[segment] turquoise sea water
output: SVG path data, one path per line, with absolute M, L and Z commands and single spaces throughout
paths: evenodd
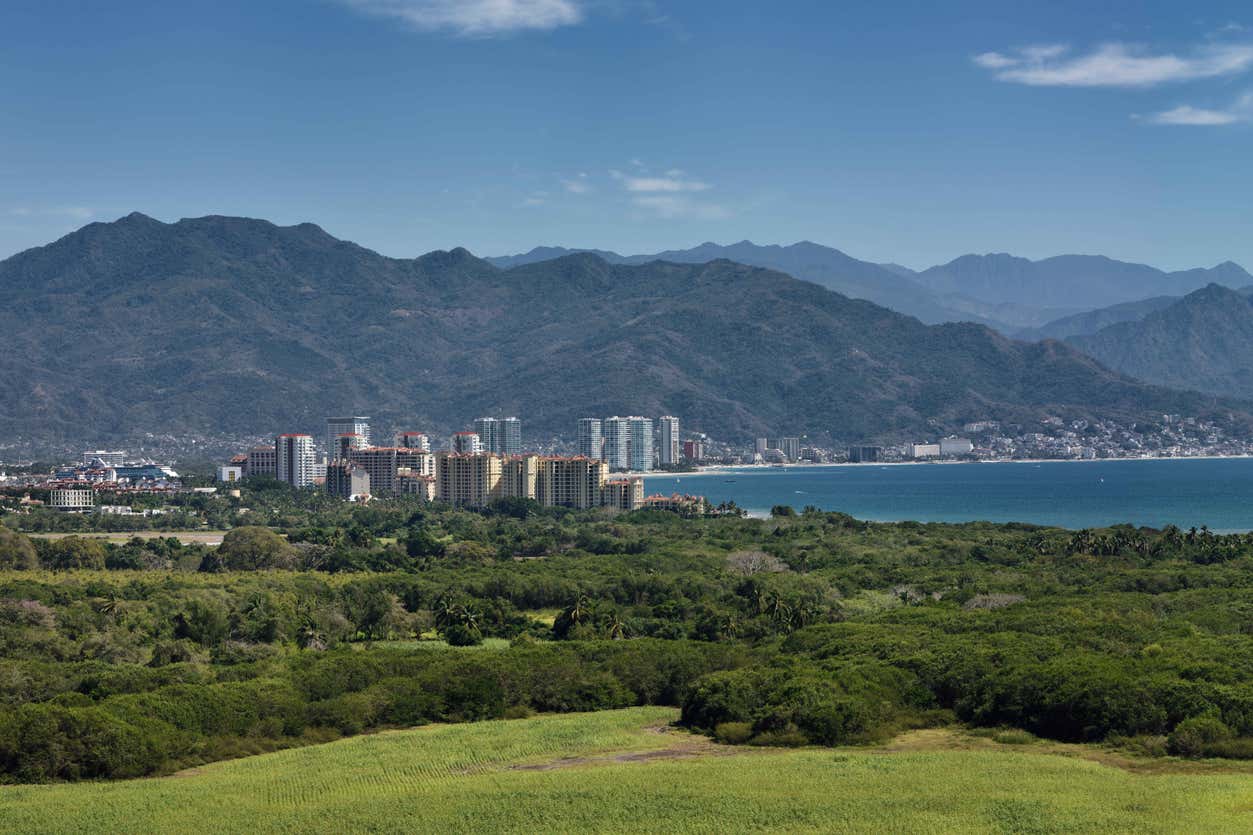
M 704 495 L 714 504 L 730 499 L 757 516 L 778 504 L 842 511 L 863 519 L 882 521 L 1019 521 L 1077 529 L 1123 523 L 1158 527 L 1172 523 L 1184 528 L 1205 525 L 1216 531 L 1253 531 L 1253 458 L 1233 459 L 1177 459 L 1026 463 L 928 464 L 901 466 L 866 465 L 833 467 L 743 468 L 713 474 L 647 477 L 645 484 L 647 494 L 680 492 Z

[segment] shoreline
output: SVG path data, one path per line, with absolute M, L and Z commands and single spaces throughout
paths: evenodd
M 845 462 L 772 464 L 713 465 L 686 472 L 663 472 L 655 471 L 627 473 L 628 476 L 640 476 L 646 478 L 671 478 L 676 479 L 758 473 L 773 471 L 788 471 L 800 469 L 820 469 L 894 467 L 1006 464 L 1088 464 L 1128 462 L 1200 461 L 1205 460 L 1250 460 L 1253 455 L 1199 455 L 1191 456 L 1107 458 L 1083 459 L 1005 459 L 967 460 L 930 460 L 857 463 Z

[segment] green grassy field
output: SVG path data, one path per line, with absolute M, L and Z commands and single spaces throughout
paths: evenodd
M 1181 766 L 1177 773 L 1142 773 L 1086 759 L 1076 746 L 1004 746 L 946 731 L 918 731 L 883 749 L 731 749 L 665 726 L 677 716 L 674 710 L 649 708 L 392 731 L 208 766 L 170 777 L 113 783 L 0 787 L 0 830 L 8 832 L 328 832 L 613 831 L 719 832 L 748 830 L 850 832 L 1253 832 L 1253 773 Z
M 220 544 L 226 532 L 222 530 L 166 531 L 153 530 L 151 531 L 113 532 L 97 532 L 93 531 L 77 532 L 34 532 L 26 534 L 32 538 L 53 539 L 60 539 L 70 536 L 99 539 L 116 544 L 124 544 L 134 538 L 146 539 L 159 538 L 176 538 L 185 545 L 200 544 L 216 546 Z

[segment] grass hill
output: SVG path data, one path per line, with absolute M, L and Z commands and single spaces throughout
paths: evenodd
M 168 224 L 135 213 L 113 223 L 94 223 L 54 243 L 0 261 L 6 355 L 0 367 L 0 427 L 7 432 L 104 440 L 156 429 L 199 433 L 316 430 L 327 413 L 362 410 L 380 420 L 435 431 L 457 429 L 482 413 L 520 414 L 530 434 L 571 431 L 578 416 L 627 413 L 684 415 L 688 426 L 733 440 L 774 432 L 865 439 L 955 427 L 974 419 L 1031 420 L 1043 414 L 1129 418 L 1166 411 L 1201 415 L 1223 404 L 1142 384 L 1108 371 L 1062 343 L 1022 344 L 970 323 L 928 327 L 917 320 L 769 270 L 734 263 L 614 265 L 586 253 L 502 270 L 460 248 L 409 259 L 387 258 L 306 224 L 286 228 L 246 218 L 207 217 Z
M 1207 772 L 1201 767 L 1162 773 L 1139 773 L 1081 758 L 1080 747 L 1040 743 L 1008 745 L 943 731 L 916 732 L 882 749 L 829 749 L 725 748 L 665 727 L 678 713 L 665 707 L 422 728 L 380 734 L 209 765 L 166 778 L 68 785 L 0 786 L 0 818 L 11 832 L 125 831 L 130 832 L 531 832 L 537 830 L 570 832 L 865 831 L 924 832 L 1235 832 L 1246 825 L 1253 775 L 1246 772 Z
M 1166 385 L 1245 398 L 1253 398 L 1253 296 L 1215 284 L 1193 292 L 1169 306 L 1139 320 L 1111 325 L 1094 334 L 1071 337 L 1070 343 L 1109 366 L 1139 378 Z

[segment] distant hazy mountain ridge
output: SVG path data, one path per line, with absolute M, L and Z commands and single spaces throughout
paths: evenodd
M 1213 282 L 1236 288 L 1253 280 L 1242 267 L 1228 261 L 1212 268 L 1170 272 L 1099 256 L 1066 255 L 1035 261 L 1005 254 L 967 255 L 920 272 L 895 264 L 878 264 L 859 260 L 835 249 L 806 241 L 786 246 L 762 246 L 743 241 L 727 246 L 707 242 L 690 249 L 626 256 L 602 250 L 570 250 L 560 247 L 538 247 L 524 254 L 487 259 L 501 268 L 538 262 L 576 251 L 591 251 L 612 263 L 640 264 L 655 260 L 683 263 L 703 263 L 721 258 L 777 270 L 849 296 L 864 299 L 930 323 L 969 321 L 988 325 L 1010 335 L 1027 334 L 1054 322 L 1099 308 L 1168 295 L 1179 296 Z

